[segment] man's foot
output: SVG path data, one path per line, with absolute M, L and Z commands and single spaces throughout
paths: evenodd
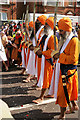
M 62 119 L 60 120 L 65 120 L 65 116 L 60 115 L 58 119 L 58 120 Z
M 27 83 L 31 81 L 23 80 L 23 82 L 26 82 Z
M 66 110 L 65 114 L 69 114 L 74 113 L 74 110 L 70 109 L 72 110 Z
M 64 113 L 69 114 L 74 113 L 74 111 L 78 111 L 79 109 L 79 107 L 77 106 L 75 106 L 70 109 L 72 110 L 66 110 L 66 112 Z
M 30 77 L 29 77 L 25 80 L 22 81 L 25 82 L 27 82 L 25 83 L 30 82 Z
M 32 87 L 37 87 L 37 84 L 33 84 L 35 85 L 32 85 Z M 30 80 L 31 80 L 31 79 L 30 78 Z
M 6 65 L 5 69 L 6 67 L 6 71 L 8 71 L 8 67 Z
M 21 72 L 21 73 L 18 74 L 20 75 L 25 75 L 26 73 L 25 72 Z
M 24 74 L 23 70 L 20 74 L 19 72 L 19 75 L 23 75 Z
M 24 75 L 25 73 L 25 69 L 22 69 L 22 73 L 21 71 L 20 75 Z
M 36 90 L 40 91 L 41 89 L 41 87 L 37 87 Z
M 37 104 L 41 103 L 43 101 L 44 100 L 40 98 L 36 100 L 31 101 L 33 102 Z
M 47 95 L 45 96 L 43 97 L 45 98 L 54 98 L 54 95 Z
M 33 80 L 37 79 L 37 77 L 33 77 L 29 80 Z
M 74 111 L 78 111 L 79 109 L 78 105 L 77 105 L 73 107 Z

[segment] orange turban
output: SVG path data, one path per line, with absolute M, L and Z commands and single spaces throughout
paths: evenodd
M 44 25 L 47 18 L 45 15 L 42 15 L 37 18 L 43 25 Z
M 45 21 L 53 30 L 54 26 L 54 17 L 50 17 Z
M 29 26 L 30 26 L 31 27 L 33 28 L 33 21 L 30 21 L 28 26 L 27 24 L 26 27 L 28 29 Z
M 72 23 L 70 18 L 66 17 L 65 17 L 61 19 L 60 19 L 58 23 L 58 28 L 62 30 L 70 32 L 71 30 L 72 32 Z
M 54 28 L 57 30 L 59 30 L 57 26 Z
M 33 28 L 33 21 L 31 21 L 30 23 L 29 21 L 29 26 Z

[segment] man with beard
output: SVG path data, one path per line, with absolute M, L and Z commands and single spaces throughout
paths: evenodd
M 47 18 L 45 15 L 42 15 L 38 17 L 35 23 L 35 27 L 36 39 L 38 40 L 39 35 L 43 27 L 44 27 L 45 21 Z M 34 31 L 33 29 L 30 39 L 32 40 L 34 36 Z
M 36 54 L 40 57 L 41 57 L 42 61 L 41 59 L 41 70 L 39 80 L 37 86 L 41 87 L 41 89 L 42 87 L 40 96 L 37 100 L 33 100 L 33 102 L 38 103 L 42 102 L 42 101 L 44 97 L 45 91 L 46 93 L 47 88 L 49 88 L 51 81 L 53 70 L 53 68 L 51 64 L 54 62 L 51 60 L 51 53 L 53 49 L 54 51 L 54 38 L 53 33 L 54 23 L 54 19 L 53 17 L 49 17 L 45 22 L 44 30 L 44 34 L 40 42 L 40 50 L 38 50 Z M 58 43 L 57 39 L 55 40 L 57 41 L 56 44 Z
M 59 33 L 61 37 L 59 45 L 60 49 L 60 52 L 53 56 L 55 57 L 53 57 L 55 60 L 59 58 L 58 62 L 60 66 L 60 71 L 59 69 L 55 72 L 57 72 L 57 77 L 59 73 L 59 78 L 58 77 L 57 82 L 58 80 L 59 79 L 58 87 L 57 96 L 56 104 L 59 104 L 61 112 L 59 119 L 63 119 L 65 116 L 65 112 L 68 113 L 70 113 L 70 110 L 66 111 L 67 104 L 69 104 L 68 102 L 68 98 L 69 96 L 69 101 L 71 101 L 72 105 L 71 112 L 72 112 L 79 109 L 79 108 L 76 102 L 74 101 L 77 100 L 78 96 L 78 77 L 77 72 L 78 56 L 78 39 L 72 32 L 72 23 L 70 18 L 66 17 L 65 17 L 61 19 L 60 19 L 58 23 Z M 64 87 L 68 88 L 66 89 L 68 90 L 64 90 Z M 68 96 L 67 97 L 66 91 L 68 92 Z
M 37 69 L 37 65 L 36 66 L 37 58 L 33 50 L 34 50 L 34 47 L 33 46 L 36 46 L 36 44 L 35 44 L 34 30 L 32 32 L 31 36 L 30 36 L 30 39 L 32 42 L 33 43 L 33 46 L 31 46 L 29 48 L 31 51 L 30 51 L 30 54 L 32 54 L 32 55 L 30 55 L 30 57 L 29 57 L 29 62 L 27 68 L 29 70 L 27 72 L 29 74 L 33 75 L 34 77 L 32 78 L 31 79 L 35 79 L 36 77 L 35 76 L 37 76 L 37 70 L 36 69 Z M 36 33 L 36 39 L 38 41 L 39 38 L 41 34 L 43 27 L 44 27 L 45 21 L 47 17 L 45 15 L 42 15 L 37 18 L 36 22 L 35 22 L 35 33 Z M 28 80 L 30 81 L 30 76 Z M 36 86 L 36 84 L 35 85 L 33 85 L 33 87 Z M 34 59 L 32 60 L 32 59 Z M 33 55 L 33 56 L 32 55 Z

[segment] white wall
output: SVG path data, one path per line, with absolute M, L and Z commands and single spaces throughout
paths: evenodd
M 58 21 L 62 18 L 64 17 L 68 17 L 72 20 L 72 24 L 74 27 L 77 21 L 80 25 L 80 16 L 76 16 L 66 15 L 59 15 L 58 13 L 57 17 L 57 21 Z M 29 21 L 33 21 L 33 13 L 30 13 L 29 16 Z M 38 16 L 39 16 L 44 14 L 41 14 L 36 13 L 35 16 L 35 20 L 36 20 Z M 48 19 L 49 16 L 54 16 L 54 14 L 45 14 L 44 15 L 46 15 Z

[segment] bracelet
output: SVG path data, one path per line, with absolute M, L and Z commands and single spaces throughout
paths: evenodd
M 59 50 L 54 51 L 56 50 L 52 51 L 51 53 L 51 57 L 52 57 L 57 53 L 59 53 Z
M 38 47 L 34 49 L 34 53 L 36 53 L 39 49 L 40 51 L 40 47 Z
M 28 49 L 32 44 L 33 46 L 33 43 L 29 43 L 28 45 Z

